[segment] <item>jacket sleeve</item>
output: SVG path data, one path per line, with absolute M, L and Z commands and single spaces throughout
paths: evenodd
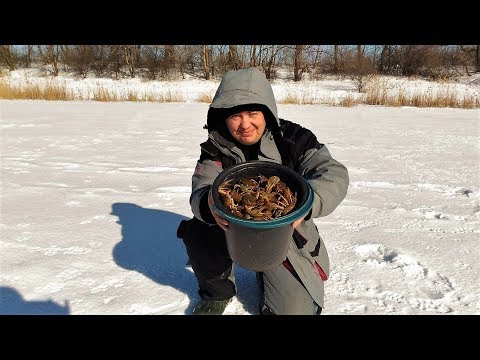
M 301 154 L 299 160 L 299 171 L 302 175 L 310 184 L 314 192 L 314 199 L 312 209 L 309 217 L 315 218 L 330 215 L 346 196 L 349 183 L 349 177 L 347 168 L 339 162 L 332 158 L 326 146 L 318 142 L 315 136 L 311 131 L 304 129 L 303 139 L 302 144 L 303 150 L 296 154 Z
M 203 155 L 197 163 L 192 179 L 192 193 L 190 197 L 190 202 L 192 213 L 200 220 L 214 225 L 215 221 L 211 213 L 207 201 L 208 193 L 215 179 L 223 170 L 220 162 L 204 158 Z

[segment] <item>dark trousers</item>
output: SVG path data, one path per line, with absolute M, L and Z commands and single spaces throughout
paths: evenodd
M 218 225 L 209 225 L 201 221 L 194 217 L 190 220 L 181 222 L 177 231 L 177 237 L 181 238 L 185 244 L 190 263 L 195 274 L 199 285 L 199 294 L 203 300 L 226 300 L 236 295 L 236 288 L 234 283 L 229 278 L 232 273 L 232 261 L 228 253 L 224 232 Z
M 199 295 L 206 300 L 226 300 L 236 295 L 236 286 L 231 276 L 233 263 L 228 253 L 224 231 L 217 225 L 209 225 L 193 217 L 193 219 L 187 221 L 183 220 L 180 224 L 177 231 L 177 237 L 181 238 L 185 244 L 190 263 L 195 274 L 199 285 Z M 286 267 L 280 266 L 267 273 L 257 273 L 257 283 L 260 290 L 259 313 L 263 315 L 278 313 L 306 313 L 313 314 L 312 309 L 319 315 L 323 309 L 315 304 L 299 279 Z M 268 295 L 265 290 L 265 278 L 268 282 Z M 287 297 L 281 294 L 290 294 Z M 279 286 L 283 291 L 278 291 Z

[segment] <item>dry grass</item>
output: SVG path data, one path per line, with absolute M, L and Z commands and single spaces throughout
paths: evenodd
M 139 95 L 139 94 L 130 90 L 129 89 L 126 95 L 126 100 L 124 101 L 135 102 L 144 101 L 144 97 Z
M 316 100 L 315 96 L 312 95 L 306 91 L 306 90 L 301 93 L 300 96 L 296 93 L 287 90 L 286 95 L 278 102 L 281 104 L 299 104 L 303 105 L 308 104 L 317 104 L 321 103 L 320 101 Z
M 351 107 L 358 104 L 358 102 L 353 96 L 349 95 L 347 95 L 347 96 L 343 98 L 338 102 L 338 106 L 345 107 Z
M 63 101 L 75 99 L 74 92 L 66 89 L 66 85 L 55 82 L 46 82 L 43 86 L 36 84 L 32 84 L 28 83 L 24 86 L 16 85 L 11 85 L 2 78 L 0 81 L 0 98 L 5 99 L 22 99 L 45 100 L 61 100 Z
M 386 82 L 378 80 L 372 82 L 367 88 L 362 102 L 368 105 L 376 105 L 396 107 L 406 106 L 419 107 L 440 107 L 463 108 L 476 108 L 480 107 L 480 93 L 469 94 L 467 93 L 461 94 L 447 86 L 443 86 L 435 92 L 431 91 L 409 93 L 401 87 L 394 92 L 389 92 Z
M 213 97 L 210 93 L 206 92 L 202 92 L 204 93 L 199 93 L 196 100 L 197 102 L 210 103 L 213 101 Z
M 353 95 L 348 95 L 339 99 L 332 97 L 327 97 L 317 100 L 316 98 L 305 93 L 299 95 L 293 92 L 287 91 L 284 97 L 278 102 L 281 104 L 293 104 L 297 105 L 312 104 L 323 104 L 331 106 L 351 107 L 360 104 L 374 105 L 394 107 L 412 106 L 413 107 L 439 107 L 462 108 L 468 109 L 480 107 L 480 94 L 465 94 L 462 96 L 458 92 L 447 87 L 442 88 L 436 92 L 419 92 L 409 93 L 405 90 L 400 88 L 395 91 L 388 91 L 387 84 L 383 81 L 372 81 L 366 89 L 366 93 L 361 97 L 358 98 Z
M 113 91 L 103 87 L 99 85 L 94 91 L 93 89 L 93 99 L 94 101 L 107 102 L 112 102 L 121 101 L 119 97 L 116 92 Z
M 308 105 L 317 104 L 322 104 L 332 106 L 350 107 L 358 104 L 360 102 L 352 95 L 347 95 L 346 97 L 339 99 L 333 96 L 325 96 L 318 98 L 305 91 L 299 95 L 288 90 L 286 94 L 278 103 L 285 104 L 295 104 L 300 105 L 310 104 Z
M 464 97 L 461 101 L 461 108 L 471 109 L 476 108 L 480 108 L 480 94 L 476 94 L 476 96 L 473 95 L 469 96 L 464 96 Z
M 480 107 L 479 98 L 480 100 L 479 94 L 465 94 L 461 97 L 456 91 L 447 89 L 433 93 L 429 92 L 425 93 L 416 93 L 408 94 L 404 89 L 400 89 L 394 94 L 387 94 L 385 91 L 377 90 L 370 92 L 368 90 L 363 103 L 370 105 L 377 105 L 397 107 L 402 106 L 425 107 L 436 107 L 440 108 L 444 107 L 457 108 L 476 108 Z
M 348 95 L 340 100 L 330 97 L 318 99 L 306 90 L 299 94 L 293 91 L 287 91 L 284 97 L 278 103 L 283 104 L 325 104 L 331 106 L 351 107 L 360 104 L 375 105 L 397 107 L 403 106 L 422 107 L 440 107 L 463 108 L 467 109 L 480 108 L 480 91 L 461 94 L 457 91 L 445 85 L 436 91 L 418 92 L 410 93 L 401 87 L 395 90 L 389 89 L 387 81 L 378 77 L 370 79 L 363 95 L 358 98 L 353 95 Z M 87 94 L 83 93 L 80 89 L 75 90 L 67 89 L 66 84 L 52 80 L 40 85 L 26 81 L 24 85 L 12 85 L 0 74 L 0 99 L 12 99 L 57 100 L 91 100 L 105 102 L 117 102 L 121 101 L 138 102 L 186 102 L 185 97 L 178 90 L 168 90 L 160 94 L 152 92 L 137 92 L 130 89 L 123 93 L 105 87 L 99 84 Z M 212 94 L 208 92 L 198 93 L 197 102 L 211 103 L 213 99 Z
M 149 102 L 156 102 L 158 97 L 156 94 L 149 92 L 145 92 L 143 95 L 142 101 Z
M 324 96 L 319 100 L 319 104 L 322 104 L 330 106 L 338 106 L 338 101 L 335 97 L 331 96 Z
M 34 100 L 67 101 L 68 100 L 91 100 L 103 102 L 121 102 L 125 101 L 136 102 L 185 102 L 185 98 L 180 92 L 169 90 L 162 94 L 158 94 L 146 91 L 142 93 L 129 89 L 125 93 L 121 94 L 114 89 L 110 89 L 99 84 L 86 95 L 79 89 L 75 90 L 67 89 L 66 84 L 54 80 L 48 81 L 43 85 L 29 83 L 28 81 L 23 85 L 12 85 L 6 81 L 4 77 L 0 77 L 0 99 L 19 100 L 27 99 Z
M 95 90 L 93 94 L 93 100 L 97 101 L 110 102 L 162 102 L 160 103 L 169 102 L 185 102 L 185 99 L 181 93 L 173 91 L 168 91 L 162 94 L 158 94 L 150 92 L 146 92 L 140 93 L 130 90 L 123 94 L 119 94 L 115 91 L 105 88 L 98 86 Z
M 279 100 L 279 103 L 282 104 L 300 104 L 300 100 L 298 96 L 295 94 L 291 93 L 287 93 L 284 97 L 283 99 Z
M 309 94 L 303 93 L 302 92 L 301 104 L 308 104 L 310 105 L 318 103 L 318 101 L 316 101 L 315 97 Z
M 160 102 L 185 102 L 185 100 L 184 96 L 180 93 L 181 92 L 168 90 L 167 92 L 162 94 L 157 97 L 157 101 Z

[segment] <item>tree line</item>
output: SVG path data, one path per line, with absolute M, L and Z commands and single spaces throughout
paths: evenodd
M 469 75 L 480 72 L 480 45 L 0 45 L 0 66 L 10 71 L 22 68 L 38 67 L 54 76 L 63 71 L 85 78 L 90 75 L 115 79 L 140 77 L 155 80 L 169 80 L 177 78 L 184 78 L 188 75 L 208 80 L 220 78 L 226 71 L 239 69 L 248 66 L 261 67 L 269 80 L 277 77 L 280 69 L 287 69 L 289 77 L 294 81 L 302 81 L 307 73 L 310 79 L 318 79 L 327 74 L 358 77 L 373 74 L 404 76 L 418 76 L 432 79 L 447 78 L 462 75 Z

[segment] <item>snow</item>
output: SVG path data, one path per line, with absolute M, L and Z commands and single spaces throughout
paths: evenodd
M 82 100 L 86 99 L 94 100 L 94 93 L 107 93 L 120 99 L 127 98 L 129 94 L 136 94 L 141 98 L 147 95 L 154 98 L 167 99 L 189 103 L 199 102 L 202 96 L 213 97 L 219 84 L 219 80 L 204 80 L 187 75 L 183 79 L 164 81 L 160 80 L 148 81 L 138 78 L 124 78 L 117 80 L 87 76 L 87 78 L 76 77 L 70 74 L 62 73 L 57 77 L 53 77 L 36 68 L 15 70 L 7 73 L 2 79 L 8 84 L 26 86 L 38 85 L 42 88 L 47 85 L 65 88 L 66 92 L 75 94 L 75 99 Z M 344 98 L 360 99 L 366 94 L 358 92 L 356 81 L 348 77 L 323 76 L 321 80 L 312 80 L 306 75 L 304 80 L 300 82 L 294 82 L 290 79 L 291 75 L 283 69 L 271 83 L 276 100 L 281 103 L 293 98 L 303 104 L 337 104 Z M 402 94 L 413 96 L 422 94 L 426 95 L 455 96 L 460 99 L 480 99 L 480 75 L 475 74 L 474 76 L 460 77 L 455 81 L 434 82 L 421 79 L 390 76 L 375 76 L 364 80 L 368 87 L 382 91 L 388 96 Z
M 184 244 L 176 236 L 177 223 L 192 216 L 189 204 L 191 177 L 200 151 L 199 144 L 206 139 L 205 121 L 208 104 L 195 102 L 195 91 L 213 91 L 216 83 L 198 82 L 191 89 L 189 100 L 181 103 L 148 103 L 73 101 L 64 102 L 0 100 L 1 135 L 0 314 L 190 314 L 198 299 L 196 278 L 188 265 Z M 480 314 L 480 256 L 479 110 L 359 106 L 347 108 L 318 105 L 279 105 L 279 115 L 311 129 L 337 159 L 348 167 L 351 181 L 347 197 L 332 214 L 314 220 L 330 254 L 331 274 L 325 285 L 325 315 L 340 314 Z M 254 272 L 235 267 L 238 293 L 226 310 L 227 315 L 257 315 L 257 291 Z M 277 93 L 288 90 L 278 82 Z

